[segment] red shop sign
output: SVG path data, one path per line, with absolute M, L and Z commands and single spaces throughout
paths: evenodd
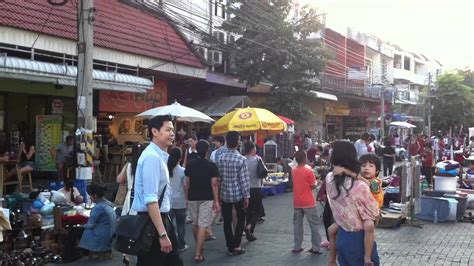
M 167 104 L 167 81 L 155 80 L 154 88 L 144 93 L 132 93 L 128 92 L 106 91 L 100 91 L 99 100 L 99 108 L 100 112 L 116 112 L 139 113 L 152 108 L 165 105 Z

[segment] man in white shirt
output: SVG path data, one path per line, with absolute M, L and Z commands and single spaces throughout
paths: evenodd
M 368 153 L 367 143 L 370 138 L 370 134 L 366 133 L 365 133 L 361 135 L 360 139 L 357 140 L 354 144 L 355 147 L 357 152 L 357 159 L 358 159 L 363 155 Z
M 212 141 L 215 147 L 215 148 L 214 152 L 213 150 L 210 156 L 210 160 L 213 162 L 216 162 L 217 160 L 218 154 L 220 154 L 221 153 L 223 148 L 224 148 L 225 140 L 223 136 L 217 136 L 213 138 L 213 141 Z

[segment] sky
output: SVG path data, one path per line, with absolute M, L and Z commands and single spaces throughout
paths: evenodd
M 317 9 L 319 13 L 326 13 L 326 26 L 344 34 L 346 33 L 346 28 L 350 27 L 362 32 L 372 34 L 384 40 L 398 45 L 404 50 L 421 53 L 440 62 L 444 70 L 461 69 L 468 67 L 474 70 L 474 0 L 299 0 L 300 5 L 308 4 Z

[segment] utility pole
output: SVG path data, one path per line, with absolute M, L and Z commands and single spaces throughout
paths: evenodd
M 432 75 L 430 71 L 428 79 L 428 136 L 431 137 L 431 114 L 432 104 L 431 106 L 432 90 L 431 85 L 432 79 Z
M 383 84 L 380 89 L 381 99 L 381 109 L 380 124 L 381 126 L 380 139 L 383 144 L 384 135 L 384 131 L 385 125 L 384 126 L 385 108 L 385 88 Z
M 78 27 L 78 42 L 77 47 L 78 51 L 77 98 L 78 128 L 83 128 L 91 130 L 93 127 L 93 29 L 94 15 L 93 0 L 79 0 L 77 13 Z

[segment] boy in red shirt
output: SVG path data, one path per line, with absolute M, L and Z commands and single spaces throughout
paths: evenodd
M 313 254 L 322 254 L 320 247 L 321 237 L 319 233 L 319 228 L 321 223 L 320 216 L 316 208 L 316 202 L 313 190 L 316 186 L 316 179 L 312 170 L 306 165 L 307 159 L 305 151 L 297 151 L 295 154 L 295 159 L 298 164 L 298 166 L 292 170 L 293 182 L 293 195 L 294 215 L 293 219 L 294 229 L 294 247 L 291 251 L 294 253 L 298 253 L 302 251 L 303 233 L 303 218 L 305 214 L 311 230 L 311 236 L 312 248 L 307 251 Z

